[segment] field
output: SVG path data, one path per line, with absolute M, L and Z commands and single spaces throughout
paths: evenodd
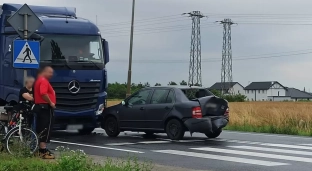
M 312 102 L 234 102 L 230 104 L 230 122 L 226 129 L 231 130 L 254 132 L 273 133 L 312 136 Z M 108 101 L 108 106 L 120 103 L 121 100 L 115 100 L 111 101 Z

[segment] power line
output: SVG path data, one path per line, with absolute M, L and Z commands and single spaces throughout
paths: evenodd
M 155 31 L 150 31 L 144 32 L 143 30 L 143 33 L 137 33 L 133 35 L 137 35 L 151 34 L 160 33 L 175 32 L 188 30 L 191 28 L 182 28 L 180 29 L 172 29 L 161 31 L 162 30 L 158 31 L 157 30 Z M 115 34 L 111 35 L 105 36 L 105 33 L 103 33 L 103 34 L 105 38 L 120 37 L 125 36 L 129 36 L 129 34 L 113 35 Z M 210 26 L 202 27 L 203 28 L 208 28 L 219 27 L 221 26 L 213 25 L 208 25 Z
M 187 25 L 183 24 L 185 25 L 176 25 L 172 26 L 158 27 L 150 27 L 139 29 L 134 30 L 137 32 L 140 31 L 148 31 L 163 30 L 173 29 L 180 28 L 191 28 L 189 27 L 191 26 Z M 115 30 L 111 32 L 106 32 L 106 30 L 101 33 L 107 34 L 112 33 L 118 33 L 129 32 L 129 29 L 121 30 L 117 30 L 119 29 Z M 203 26 L 212 26 L 216 24 L 211 23 L 207 23 L 202 25 Z
M 248 60 L 266 59 L 274 58 L 278 58 L 290 56 L 301 55 L 312 54 L 312 51 L 309 52 L 294 53 L 286 54 L 274 55 L 262 56 L 256 57 L 257 56 L 259 55 L 254 55 L 255 57 L 250 57 L 246 58 L 247 57 L 243 58 L 243 57 L 232 58 L 233 61 Z M 159 63 L 163 64 L 166 63 L 188 63 L 188 61 L 186 60 L 158 60 L 147 60 L 143 59 L 141 60 L 135 60 L 136 63 L 154 63 L 152 64 Z M 202 59 L 202 62 L 210 62 L 208 63 L 215 62 L 221 62 L 222 60 L 215 58 L 213 59 Z M 121 59 L 112 59 L 111 63 L 112 62 L 127 62 L 127 60 Z M 274 54 L 279 54 L 277 53 L 271 53 Z M 295 52 L 297 51 L 292 51 Z M 290 52 L 292 52 L 291 50 Z
M 180 14 L 178 15 L 173 15 L 163 16 L 159 17 L 149 18 L 138 20 L 137 19 L 136 24 L 139 23 L 145 23 L 157 21 L 172 20 L 178 19 L 180 18 Z M 131 24 L 131 22 L 118 22 L 114 23 L 109 23 L 100 25 L 100 26 L 105 27 L 112 27 L 116 26 L 125 25 Z

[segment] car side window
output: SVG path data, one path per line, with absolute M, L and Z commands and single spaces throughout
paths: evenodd
M 151 91 L 152 90 L 141 90 L 143 91 L 139 91 L 139 92 L 134 94 L 133 96 L 128 99 L 128 104 L 133 105 L 142 105 L 147 103 L 147 99 Z
M 175 101 L 175 95 L 173 90 L 170 90 L 170 91 L 167 97 L 166 102 L 167 103 L 174 103 Z
M 155 90 L 152 97 L 151 102 L 151 104 L 159 104 L 166 103 L 167 95 L 168 97 L 169 90 L 163 89 L 157 89 L 159 90 Z

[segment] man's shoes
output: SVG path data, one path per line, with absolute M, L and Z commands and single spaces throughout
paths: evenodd
M 49 150 L 47 149 L 43 149 L 45 150 L 40 149 L 38 153 L 38 156 L 43 159 L 55 159 L 55 157 L 53 153 Z

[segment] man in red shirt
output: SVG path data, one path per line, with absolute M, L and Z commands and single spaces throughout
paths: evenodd
M 38 77 L 35 83 L 34 88 L 34 99 L 35 105 L 39 107 L 38 111 L 36 112 L 37 116 L 37 126 L 36 130 L 39 136 L 40 141 L 39 148 L 39 156 L 44 159 L 53 159 L 55 158 L 53 154 L 47 149 L 46 144 L 50 142 L 50 137 L 54 116 L 54 112 L 56 100 L 55 92 L 53 88 L 49 82 L 53 75 L 53 70 L 51 67 L 47 66 L 45 67 L 40 69 L 38 73 Z

